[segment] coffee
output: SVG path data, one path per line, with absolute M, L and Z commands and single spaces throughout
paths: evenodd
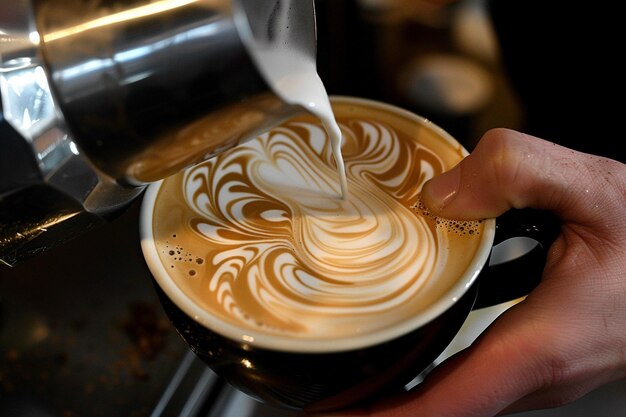
M 410 114 L 360 101 L 337 99 L 333 101 L 333 111 L 343 133 L 343 154 L 349 185 L 348 198 L 341 200 L 335 161 L 324 129 L 318 119 L 310 115 L 294 118 L 251 141 L 163 181 L 154 204 L 152 232 L 161 263 L 186 298 L 212 315 L 212 323 L 202 323 L 221 334 L 235 328 L 251 340 L 267 337 L 266 347 L 280 348 L 279 344 L 289 340 L 302 341 L 302 350 L 314 342 L 350 340 L 349 346 L 364 346 L 383 341 L 386 334 L 400 334 L 403 325 L 442 299 L 475 260 L 484 226 L 482 222 L 446 222 L 429 215 L 420 204 L 419 191 L 426 180 L 455 166 L 467 152 L 437 128 L 424 121 L 418 124 Z

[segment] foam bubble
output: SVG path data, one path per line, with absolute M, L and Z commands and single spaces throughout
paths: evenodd
M 410 207 L 416 213 L 434 222 L 437 227 L 444 228 L 447 233 L 455 234 L 461 236 L 467 235 L 470 236 L 476 236 L 480 234 L 482 219 L 478 220 L 462 220 L 450 219 L 437 216 L 430 211 L 430 210 L 423 202 L 420 195 L 419 195 L 416 202 Z

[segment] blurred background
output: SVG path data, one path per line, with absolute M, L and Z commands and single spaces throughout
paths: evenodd
M 375 98 L 406 108 L 438 123 L 471 150 L 483 133 L 491 127 L 507 127 L 522 130 L 563 144 L 623 160 L 616 106 L 606 104 L 619 97 L 621 78 L 611 74 L 621 72 L 617 56 L 620 25 L 613 24 L 615 13 L 598 5 L 513 0 L 316 0 L 318 27 L 318 68 L 330 94 Z M 166 320 L 157 299 L 138 244 L 138 201 L 114 221 L 10 269 L 0 267 L 0 417 L 96 417 L 101 416 L 278 417 L 299 414 L 270 409 L 229 388 L 191 354 Z M 626 414 L 626 382 L 619 381 L 596 390 L 576 403 L 558 409 L 521 414 L 517 417 L 562 416 L 613 416 Z M 509 307 L 511 303 L 473 312 L 459 335 L 440 359 L 468 345 L 496 316 Z
M 318 70 L 330 94 L 363 96 L 389 102 L 411 110 L 437 123 L 470 148 L 486 129 L 497 126 L 521 128 L 524 116 L 517 97 L 504 73 L 499 46 L 485 0 L 371 0 L 349 1 L 318 0 Z M 340 26 L 346 28 L 340 35 L 335 28 Z

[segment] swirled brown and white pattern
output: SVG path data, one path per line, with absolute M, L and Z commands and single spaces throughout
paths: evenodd
M 449 145 L 442 158 L 429 147 L 429 141 L 436 140 L 434 133 L 406 122 L 398 124 L 383 117 L 365 116 L 340 107 L 335 112 L 344 136 L 343 152 L 349 184 L 348 199 L 341 200 L 334 159 L 325 132 L 318 121 L 309 117 L 295 119 L 220 156 L 165 181 L 157 201 L 154 228 L 163 262 L 172 272 L 180 286 L 197 302 L 227 321 L 252 330 L 319 338 L 354 332 L 363 333 L 373 332 L 418 311 L 449 286 L 451 281 L 432 278 L 457 274 L 471 257 L 475 248 L 471 244 L 466 259 L 447 260 L 451 245 L 466 244 L 472 237 L 437 225 L 434 220 L 413 209 L 423 183 L 434 175 L 442 172 L 462 158 L 462 150 Z

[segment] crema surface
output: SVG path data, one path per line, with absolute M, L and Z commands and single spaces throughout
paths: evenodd
M 347 198 L 342 200 L 331 146 L 322 124 L 312 116 L 294 118 L 259 137 L 164 181 L 157 196 L 153 224 L 153 231 L 160 259 L 181 290 L 198 305 L 220 319 L 247 331 L 316 339 L 331 339 L 349 334 L 371 334 L 403 321 L 421 311 L 442 297 L 469 265 L 478 247 L 483 225 L 479 222 L 445 222 L 428 215 L 419 204 L 419 193 L 425 181 L 457 164 L 466 153 L 459 145 L 442 139 L 437 131 L 404 115 L 362 104 L 334 103 L 333 110 L 343 133 L 343 154 L 349 186 Z

